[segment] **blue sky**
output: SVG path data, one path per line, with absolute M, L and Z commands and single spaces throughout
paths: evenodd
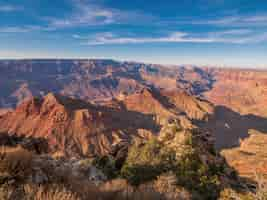
M 0 58 L 112 58 L 121 60 L 140 61 L 153 63 L 174 64 L 197 64 L 222 65 L 246 67 L 267 67 L 267 0 L 153 0 L 134 0 L 130 1 L 124 0 L 0 0 Z

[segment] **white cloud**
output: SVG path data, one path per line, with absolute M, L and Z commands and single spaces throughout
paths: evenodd
M 0 33 L 23 33 L 30 32 L 31 30 L 31 29 L 23 27 L 3 27 L 5 28 L 0 28 Z
M 73 35 L 73 38 L 78 39 L 84 44 L 89 45 L 99 45 L 122 44 L 131 44 L 154 43 L 228 43 L 239 44 L 252 43 L 256 43 L 264 41 L 267 41 L 267 33 L 256 33 L 251 30 L 247 29 L 234 29 L 230 30 L 215 32 L 208 32 L 201 36 L 197 36 L 193 34 L 189 33 L 181 32 L 173 32 L 168 35 L 160 37 L 127 37 L 119 36 L 109 32 L 105 33 L 99 33 L 93 36 L 88 37 L 79 35 Z
M 72 37 L 76 39 L 82 39 L 82 37 L 81 36 L 77 34 L 73 34 Z
M 213 25 L 218 26 L 224 26 L 235 27 L 233 26 L 240 27 L 251 27 L 260 26 L 267 27 L 267 14 L 259 14 L 255 15 L 241 15 L 227 16 L 220 18 L 212 20 L 194 21 L 191 23 L 193 24 Z
M 0 27 L 0 33 L 26 33 L 34 31 L 47 31 L 52 30 L 48 27 L 36 26 L 28 25 L 26 26 L 12 26 Z
M 242 35 L 246 35 L 252 33 L 253 31 L 249 29 L 230 29 L 232 30 L 227 30 L 219 32 L 217 32 L 218 34 L 223 35 L 235 35 L 239 36 Z
M 136 11 L 124 11 L 117 9 L 109 8 L 97 5 L 90 2 L 83 1 L 77 0 L 72 0 L 73 11 L 70 15 L 60 18 L 46 18 L 49 22 L 51 27 L 61 28 L 81 26 L 104 25 L 110 24 L 133 23 L 137 23 L 135 22 L 141 23 L 148 20 L 152 20 L 153 17 Z
M 200 43 L 209 42 L 213 42 L 213 38 L 197 38 L 189 37 L 187 33 L 179 32 L 175 32 L 163 37 L 119 37 L 111 33 L 107 33 L 97 34 L 93 39 L 89 37 L 88 41 L 84 42 L 85 44 L 90 45 L 95 45 L 116 44 L 129 44 L 148 43 L 165 43 L 176 42 L 174 43 L 183 42 L 196 42 Z
M 23 10 L 23 7 L 19 6 L 7 5 L 0 5 L 0 12 L 12 12 L 16 11 Z

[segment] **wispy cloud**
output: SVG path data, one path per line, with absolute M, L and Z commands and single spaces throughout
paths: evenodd
M 254 26 L 252 27 L 258 26 L 262 26 L 267 27 L 267 14 L 265 13 L 266 14 L 250 15 L 239 15 L 227 16 L 220 18 L 209 20 L 197 21 L 193 21 L 192 24 L 212 25 L 219 26 L 225 26 L 232 27 L 236 26 L 237 27 L 249 27 Z
M 200 43 L 209 42 L 213 42 L 213 38 L 197 38 L 189 37 L 188 33 L 179 32 L 175 32 L 163 37 L 119 37 L 111 33 L 105 33 L 97 34 L 94 39 L 90 38 L 85 42 L 83 42 L 83 44 L 92 45 L 96 45 L 117 44 L 129 44 L 148 43 L 168 43 L 173 42 L 177 43 L 182 42 L 196 42 Z M 82 38 L 82 36 L 79 37 Z
M 71 37 L 80 40 L 81 43 L 92 46 L 95 45 L 100 45 L 123 44 L 158 43 L 229 43 L 238 44 L 255 43 L 265 41 L 267 41 L 267 33 L 256 33 L 251 30 L 247 29 L 233 29 L 235 30 L 230 30 L 214 32 L 208 32 L 201 36 L 196 35 L 191 33 L 179 32 L 174 32 L 162 37 L 127 37 L 119 36 L 115 34 L 109 32 L 105 33 L 99 33 L 94 36 L 89 37 L 83 36 L 76 34 Z
M 152 19 L 153 17 L 142 13 L 137 11 L 125 11 L 117 9 L 105 7 L 86 1 L 76 0 L 72 0 L 73 12 L 69 15 L 65 17 L 61 18 L 45 18 L 50 22 L 50 26 L 58 28 L 74 27 L 81 26 L 105 25 L 110 24 L 115 24 L 143 22 Z
M 31 30 L 31 29 L 23 27 L 3 27 L 5 28 L 0 28 L 0 33 L 23 33 L 30 32 Z
M 0 33 L 27 33 L 35 31 L 48 31 L 51 29 L 48 27 L 38 26 L 28 25 L 26 26 L 14 26 L 0 27 Z
M 23 7 L 21 6 L 17 6 L 4 4 L 0 4 L 0 12 L 10 12 L 19 11 L 23 10 Z
M 233 30 L 228 30 L 215 32 L 207 33 L 208 37 L 211 37 L 215 39 L 215 41 L 219 42 L 230 43 L 241 44 L 256 43 L 263 42 L 267 41 L 267 32 L 261 31 L 255 31 L 251 29 L 231 29 Z

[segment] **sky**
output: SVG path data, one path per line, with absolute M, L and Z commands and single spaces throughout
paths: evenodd
M 0 0 L 0 59 L 21 58 L 103 58 L 164 64 L 187 64 L 267 68 L 267 0 L 261 0 L 128 0 Z

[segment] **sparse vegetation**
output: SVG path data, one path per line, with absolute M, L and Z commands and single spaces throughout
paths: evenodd
M 153 139 L 144 144 L 136 142 L 137 143 L 133 144 L 129 151 L 127 159 L 121 171 L 122 177 L 127 179 L 131 184 L 136 186 L 149 181 L 153 180 L 162 173 L 172 169 L 175 161 L 175 153 L 170 150 L 166 148 L 156 139 Z
M 129 183 L 136 186 L 156 179 L 160 175 L 167 172 L 174 172 L 176 179 L 175 184 L 176 186 L 184 187 L 196 196 L 200 196 L 204 199 L 216 199 L 219 195 L 221 187 L 220 177 L 224 172 L 224 166 L 219 163 L 218 164 L 211 160 L 206 161 L 200 156 L 208 156 L 205 153 L 194 139 L 190 133 L 185 135 L 181 135 L 181 137 L 184 141 L 180 148 L 182 154 L 178 158 L 175 151 L 157 140 L 158 139 L 151 140 L 143 144 L 136 143 L 130 148 L 127 160 L 121 171 L 122 176 L 127 179 Z M 180 138 L 180 142 L 182 142 Z
M 203 198 L 208 199 L 213 199 L 217 197 L 219 192 L 219 187 L 220 183 L 219 178 L 219 171 L 211 170 L 209 165 L 203 163 L 195 150 L 192 150 L 192 152 L 185 154 L 179 162 L 176 170 L 177 181 L 179 185 L 183 186 L 189 190 L 193 192 L 196 192 L 203 196 Z
M 256 70 L 231 70 L 200 68 L 196 66 L 168 67 L 130 62 L 117 62 L 106 60 L 74 60 L 68 61 L 62 60 L 9 61 L 2 61 L 4 75 L 0 79 L 1 87 L 0 104 L 5 107 L 14 105 L 24 99 L 40 92 L 41 98 L 30 98 L 15 109 L 4 115 L 0 114 L 0 130 L 8 132 L 0 135 L 0 145 L 8 146 L 0 149 L 0 200 L 151 200 L 190 200 L 194 199 L 205 200 L 267 200 L 267 185 L 261 176 L 256 175 L 256 183 L 247 179 L 253 179 L 254 168 L 265 174 L 266 154 L 266 114 L 267 108 L 264 103 L 266 95 L 264 84 L 267 75 L 266 71 L 260 78 L 254 77 L 264 73 Z M 214 149 L 214 138 L 218 146 L 226 149 L 225 159 Z M 61 96 L 62 94 L 70 95 L 76 98 L 82 97 L 83 101 Z M 257 90 L 251 92 L 249 87 L 257 85 Z M 129 146 L 135 137 L 141 139 Z M 39 70 L 43 71 L 42 78 L 38 79 Z M 59 94 L 44 94 L 50 90 Z M 240 147 L 232 149 L 237 146 L 240 139 Z M 150 139 L 158 133 L 158 137 Z M 246 176 L 246 180 L 239 176 Z M 211 104 L 206 99 L 212 100 Z M 233 168 L 238 170 L 238 175 Z M 223 138 L 222 134 L 228 134 Z M 250 184 L 244 184 L 247 180 Z
M 31 167 L 33 154 L 27 150 L 26 150 L 21 147 L 12 148 L 8 147 L 1 147 L 0 150 L 0 174 L 1 182 L 5 181 L 5 179 L 14 179 L 17 181 L 24 181 L 27 176 L 31 173 L 32 165 Z
M 103 157 L 98 157 L 94 159 L 92 164 L 102 171 L 107 177 L 108 179 L 112 179 L 117 177 L 119 173 L 119 171 L 120 170 L 116 169 L 115 160 L 110 156 L 101 156 Z
M 2 148 L 0 152 L 0 172 L 1 178 L 0 195 L 0 199 L 13 200 L 57 200 L 61 199 L 66 200 L 85 200 L 90 199 L 113 200 L 177 200 L 187 200 L 194 199 L 213 200 L 217 199 L 224 200 L 267 200 L 267 188 L 265 183 L 258 178 L 258 186 L 256 191 L 248 190 L 244 192 L 237 192 L 230 187 L 225 189 L 222 186 L 221 179 L 221 175 L 225 174 L 225 170 L 226 166 L 221 162 L 217 162 L 213 154 L 201 144 L 198 137 L 194 138 L 191 132 L 178 132 L 170 141 L 178 142 L 179 146 L 172 146 L 169 141 L 161 141 L 156 138 L 146 141 L 135 141 L 129 149 L 127 157 L 121 169 L 116 168 L 115 161 L 110 155 L 95 158 L 94 160 L 90 159 L 79 160 L 78 164 L 83 173 L 88 173 L 88 169 L 93 165 L 104 173 L 109 180 L 97 186 L 90 180 L 81 178 L 81 175 L 74 174 L 70 165 L 63 165 L 64 168 L 55 170 L 51 164 L 45 162 L 41 167 L 44 173 L 49 177 L 49 182 L 40 184 L 26 182 L 32 173 L 34 160 L 38 156 L 20 147 L 6 148 Z
M 24 194 L 24 199 L 27 200 L 80 200 L 80 198 L 75 194 L 63 187 L 58 185 L 41 186 L 25 185 L 23 186 Z

